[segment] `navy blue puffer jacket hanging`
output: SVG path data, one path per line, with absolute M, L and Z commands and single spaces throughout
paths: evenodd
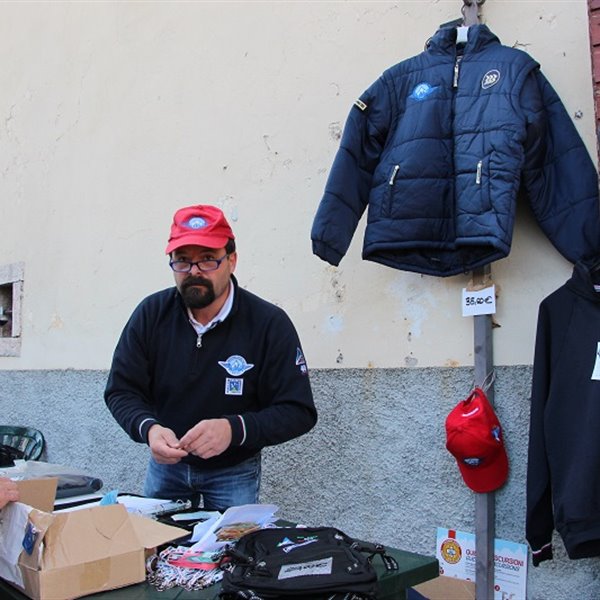
M 485 24 L 469 27 L 468 40 L 462 52 L 456 42 L 456 28 L 439 29 L 424 52 L 390 68 L 363 93 L 352 108 L 312 228 L 313 253 L 333 265 L 338 265 L 348 248 L 362 214 L 369 206 L 362 258 L 399 269 L 437 276 L 456 275 L 507 256 L 510 252 L 518 191 L 524 189 L 539 225 L 558 251 L 572 263 L 600 252 L 600 218 L 597 171 L 562 102 L 533 59 L 523 51 L 502 45 Z

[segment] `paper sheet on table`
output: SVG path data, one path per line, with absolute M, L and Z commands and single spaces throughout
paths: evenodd
M 269 504 L 248 504 L 229 508 L 209 526 L 204 534 L 195 544 L 189 548 L 193 551 L 216 551 L 228 544 L 235 542 L 238 538 L 252 530 L 260 528 L 275 520 L 274 515 L 278 509 L 277 505 Z
M 194 527 L 191 539 L 192 542 L 197 542 L 202 539 L 203 536 L 206 535 L 215 524 L 221 516 L 221 513 L 217 512 L 212 516 L 205 521 L 199 523 Z
M 0 538 L 2 541 L 2 548 L 0 552 L 0 577 L 16 584 L 22 588 L 24 585 L 20 569 L 17 564 L 19 556 L 23 550 L 23 541 L 26 531 L 28 523 L 28 517 L 31 510 L 31 506 L 18 502 L 9 502 L 0 512 Z
M 174 509 L 184 509 L 188 507 L 186 503 L 164 499 L 151 498 L 127 495 L 118 495 L 117 502 L 124 505 L 128 512 L 150 517 L 157 516 Z M 92 507 L 100 505 L 101 499 L 100 500 L 89 502 L 74 506 L 55 510 L 55 512 L 68 512 Z

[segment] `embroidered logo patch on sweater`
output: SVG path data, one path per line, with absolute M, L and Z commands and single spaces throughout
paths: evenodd
M 224 368 L 229 375 L 236 377 L 241 375 L 255 366 L 247 362 L 242 356 L 236 355 L 232 355 L 225 361 L 218 361 L 218 364 Z
M 225 385 L 225 395 L 243 395 L 243 379 L 239 378 L 226 378 Z

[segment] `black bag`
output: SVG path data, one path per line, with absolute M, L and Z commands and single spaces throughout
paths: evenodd
M 228 547 L 221 565 L 225 571 L 222 583 L 220 598 L 228 600 L 278 600 L 303 598 L 307 600 L 332 599 L 358 600 L 375 599 L 377 590 L 377 575 L 371 562 L 374 555 L 380 555 L 387 570 L 398 570 L 396 560 L 387 555 L 382 545 L 354 540 L 339 530 L 331 527 L 314 528 L 281 528 L 263 529 L 244 535 L 234 546 Z
M 0 444 L 0 467 L 12 467 L 15 465 L 14 460 L 24 458 L 24 453 L 20 450 L 11 446 L 3 444 Z

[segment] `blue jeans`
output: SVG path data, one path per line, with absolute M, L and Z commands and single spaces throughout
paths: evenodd
M 158 498 L 190 500 L 194 507 L 202 506 L 207 510 L 223 511 L 231 506 L 258 503 L 261 473 L 261 458 L 260 453 L 234 466 L 215 469 L 202 469 L 181 462 L 174 464 L 159 464 L 151 457 L 147 470 L 144 491 L 145 496 Z M 202 498 L 203 504 L 199 504 Z

